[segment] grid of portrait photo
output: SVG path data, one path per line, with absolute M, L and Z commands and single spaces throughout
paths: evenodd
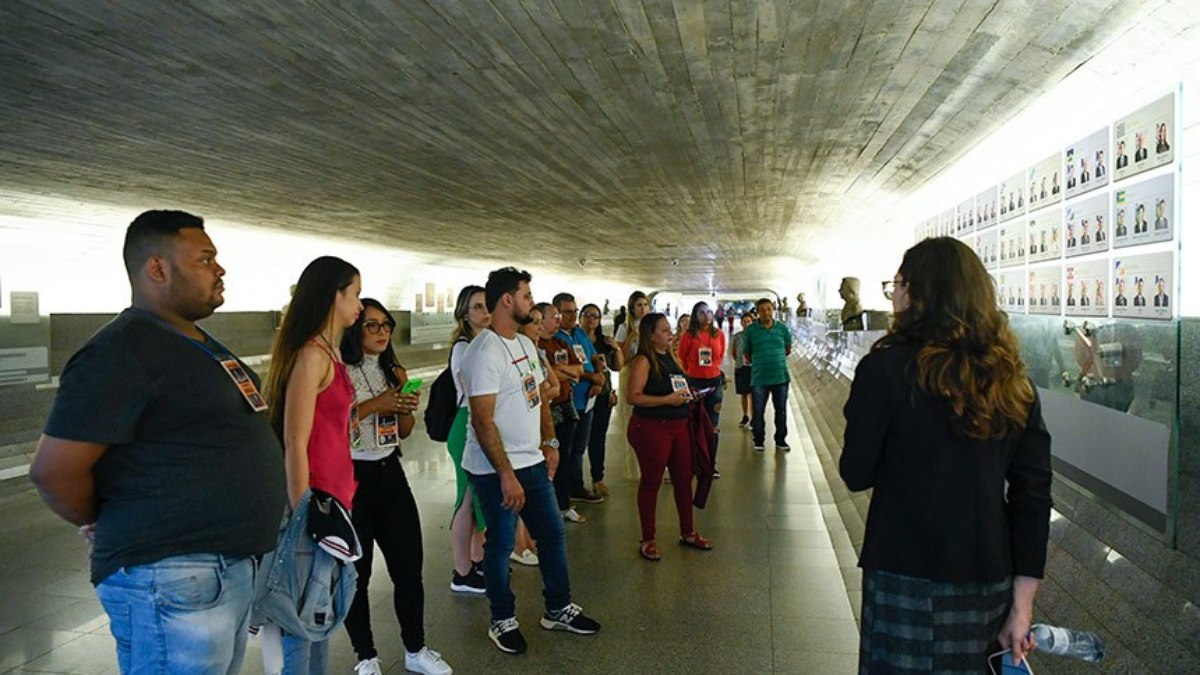
M 1176 135 L 1179 85 L 1171 93 L 1146 96 L 1140 105 L 1101 128 L 1088 130 L 1054 153 L 914 227 L 918 240 L 935 228 L 941 234 L 957 236 L 971 247 L 993 275 L 999 303 L 1008 313 L 1171 320 L 1177 300 L 1178 218 L 1181 208 L 1179 152 Z

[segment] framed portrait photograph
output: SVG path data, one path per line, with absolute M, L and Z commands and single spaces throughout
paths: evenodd
M 1068 199 L 1108 185 L 1110 178 L 1110 159 L 1107 154 L 1109 145 L 1109 128 L 1105 126 L 1074 143 L 1069 144 L 1063 151 L 1063 161 L 1065 180 L 1065 197 Z
M 1022 270 L 1001 270 L 996 276 L 998 302 L 1003 309 L 1010 314 L 1025 314 L 1025 283 Z
M 973 247 L 980 259 L 988 270 L 994 270 L 998 268 L 999 264 L 999 248 L 998 244 L 999 238 L 999 231 L 996 227 L 991 229 L 974 233 L 975 242 Z
M 1030 214 L 1027 223 L 1027 258 L 1030 263 L 1061 259 L 1063 250 L 1061 237 L 1063 210 L 1058 205 L 1047 209 L 1042 209 Z
M 999 264 L 1000 268 L 1022 265 L 1026 262 L 1027 251 L 1026 224 L 1022 219 L 1001 223 L 999 230 Z
M 976 225 L 976 230 L 983 230 L 998 224 L 998 197 L 997 186 L 993 185 L 979 193 L 975 197 Z
M 1172 319 L 1178 298 L 1174 284 L 1175 274 L 1174 251 L 1134 255 L 1115 255 L 1112 262 L 1113 274 L 1112 282 L 1114 291 L 1113 317 L 1167 320 Z
M 1079 261 L 1069 261 L 1064 265 L 1063 286 L 1064 290 L 1063 306 L 1066 316 L 1108 317 L 1108 289 L 1109 275 L 1107 258 L 1093 258 Z
M 1173 240 L 1176 230 L 1175 190 L 1176 174 L 1172 172 L 1139 182 L 1128 184 L 1123 183 L 1113 191 L 1112 204 L 1115 219 L 1113 237 L 1114 249 L 1138 245 Z
M 1027 206 L 1026 201 L 1026 171 L 1021 171 L 1009 177 L 998 185 L 999 205 L 999 222 L 1004 222 L 1025 214 Z
M 1152 101 L 1114 122 L 1114 179 L 1119 181 L 1151 169 L 1173 162 L 1175 158 L 1176 132 L 1176 92 L 1171 92 Z
M 1027 188 L 1029 212 L 1059 203 L 1063 198 L 1063 193 L 1061 173 L 1062 169 L 1062 156 L 1060 152 L 1054 154 L 1038 162 L 1027 170 Z
M 1066 256 L 1071 257 L 1109 250 L 1113 234 L 1113 224 L 1110 215 L 1110 195 L 1106 192 L 1100 192 L 1072 202 L 1064 208 L 1064 237 Z
M 1027 277 L 1028 281 L 1026 291 L 1028 310 L 1030 314 L 1059 315 L 1062 311 L 1062 296 L 1061 292 L 1062 276 L 1062 266 L 1059 262 L 1048 265 L 1032 266 L 1028 268 Z

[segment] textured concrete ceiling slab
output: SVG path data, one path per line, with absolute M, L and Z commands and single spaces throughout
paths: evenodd
M 778 0 L 424 0 L 339 2 L 6 0 L 0 6 L 0 190 L 91 203 L 144 206 L 179 205 L 213 217 L 255 225 L 364 240 L 452 257 L 507 259 L 654 286 L 705 288 L 756 285 L 772 270 L 815 259 L 834 234 L 833 223 L 876 222 L 896 196 L 918 188 L 978 139 L 1082 63 L 1150 3 L 1121 0 Z

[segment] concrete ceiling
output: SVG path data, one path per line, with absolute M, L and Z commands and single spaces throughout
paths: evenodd
M 764 282 L 762 260 L 810 262 L 835 241 L 837 225 L 881 221 L 898 196 L 916 190 L 978 140 L 1082 63 L 1155 2 L 1119 0 L 758 0 L 365 0 L 354 2 L 4 0 L 0 13 L 0 190 L 23 194 L 21 209 L 38 210 L 36 197 L 120 206 L 180 206 L 220 220 L 369 241 L 448 257 L 501 259 L 653 287 L 694 288 L 752 286 Z

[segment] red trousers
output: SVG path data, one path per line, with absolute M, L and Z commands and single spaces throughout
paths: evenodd
M 663 481 L 664 470 L 669 467 L 682 536 L 694 533 L 692 498 L 693 462 L 691 437 L 686 419 L 674 420 L 657 420 L 644 418 L 635 414 L 630 417 L 627 433 L 627 438 L 637 457 L 641 472 L 637 495 L 637 501 L 643 541 L 656 539 L 656 509 L 658 494 Z

